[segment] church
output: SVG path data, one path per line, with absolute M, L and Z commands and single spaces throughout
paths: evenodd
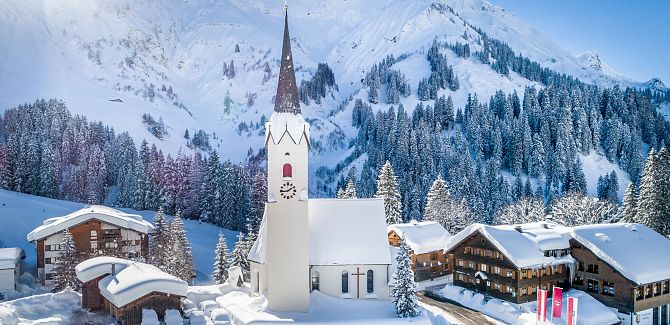
M 266 297 L 269 309 L 280 312 L 309 312 L 311 292 L 317 290 L 324 295 L 345 299 L 390 300 L 389 283 L 393 274 L 390 249 L 387 240 L 384 206 L 382 199 L 308 199 L 308 170 L 309 126 L 301 113 L 291 50 L 287 15 L 286 11 L 281 64 L 273 114 L 265 126 L 265 141 L 268 163 L 267 169 L 268 199 L 257 239 L 249 253 L 252 292 Z

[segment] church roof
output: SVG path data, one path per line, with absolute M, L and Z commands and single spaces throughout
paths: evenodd
M 328 265 L 391 264 L 391 257 L 387 238 L 384 207 L 382 199 L 309 199 L 308 204 L 308 213 L 310 252 L 310 265 Z M 265 241 L 267 228 L 266 223 L 266 216 L 265 214 L 257 238 L 249 255 L 250 260 L 260 263 L 265 263 L 266 248 Z
M 288 15 L 286 9 L 282 53 L 277 92 L 275 98 L 275 104 L 274 111 L 280 113 L 300 114 L 300 107 L 293 62 L 291 48 L 288 24 Z

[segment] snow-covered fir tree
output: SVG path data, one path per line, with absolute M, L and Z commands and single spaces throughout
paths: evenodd
M 544 205 L 541 199 L 526 197 L 506 207 L 502 208 L 499 212 L 494 215 L 493 224 L 498 225 L 505 225 L 520 224 L 541 221 L 545 219 Z
M 638 222 L 637 217 L 637 195 L 635 185 L 632 181 L 627 187 L 623 197 L 623 201 L 622 205 L 620 209 L 620 221 L 633 223 L 634 222 Z
M 398 189 L 397 179 L 389 161 L 387 161 L 380 170 L 377 180 L 377 188 L 376 197 L 384 199 L 385 212 L 387 224 L 393 224 L 401 222 L 402 210 L 402 200 L 401 195 Z
M 54 274 L 54 289 L 58 291 L 62 290 L 68 287 L 76 291 L 80 289 L 81 283 L 76 276 L 75 267 L 76 265 L 81 262 L 83 256 L 77 249 L 72 235 L 68 229 L 65 229 L 63 239 L 60 245 L 60 250 L 56 258 L 53 272 Z
M 154 219 L 154 231 L 150 233 L 149 251 L 148 262 L 162 270 L 166 270 L 168 261 L 167 260 L 172 253 L 170 250 L 169 241 L 171 232 L 169 223 L 165 218 L 164 212 L 161 206 L 156 213 Z
M 412 264 L 409 247 L 406 242 L 404 235 L 401 239 L 399 249 L 396 258 L 396 263 L 397 267 L 393 274 L 394 287 L 392 287 L 391 298 L 396 310 L 397 315 L 402 318 L 411 317 L 415 317 L 420 313 L 416 295 L 416 286 L 414 280 L 414 273 L 412 269 Z
M 445 181 L 439 174 L 427 195 L 427 201 L 424 214 L 423 219 L 429 221 L 435 221 L 441 224 L 449 233 L 454 234 L 458 232 L 472 223 L 481 222 L 467 205 L 464 200 L 458 200 L 452 196 Z
M 353 178 L 350 178 L 345 188 L 343 189 L 338 190 L 337 195 L 336 197 L 340 199 L 352 199 L 357 198 L 357 194 Z
M 668 150 L 664 148 L 657 153 L 652 149 L 650 152 L 641 178 L 637 203 L 637 221 L 645 224 L 654 230 L 664 235 L 670 235 L 670 218 L 668 218 L 670 211 L 670 196 L 668 196 L 670 189 L 670 160 Z
M 223 233 L 221 232 L 219 233 L 218 242 L 215 251 L 215 257 L 214 268 L 212 276 L 216 284 L 220 284 L 226 281 L 228 277 L 228 270 L 231 265 L 230 264 L 229 255 L 226 241 Z
M 259 229 L 262 220 L 266 202 L 267 202 L 267 177 L 264 171 L 261 170 L 256 173 L 253 179 L 252 184 L 250 204 L 250 210 L 248 219 L 248 223 L 253 231 L 253 232 L 257 233 Z
M 618 207 L 614 204 L 608 201 L 602 201 L 596 198 L 586 197 L 580 194 L 569 194 L 555 200 L 551 205 L 550 209 L 551 219 L 556 222 L 568 226 L 575 226 L 599 223 L 606 223 L 615 221 L 618 213 Z
M 168 273 L 175 275 L 185 281 L 191 281 L 196 275 L 194 262 L 190 245 L 188 241 L 182 220 L 178 211 L 174 218 L 170 223 L 169 227 L 170 231 L 169 237 L 170 237 L 169 243 L 170 251 L 168 257 L 167 269 Z
M 239 266 L 242 270 L 244 281 L 250 281 L 250 264 L 248 258 L 249 246 L 247 240 L 246 241 L 242 232 L 241 231 L 238 235 L 236 244 L 231 255 L 231 266 Z

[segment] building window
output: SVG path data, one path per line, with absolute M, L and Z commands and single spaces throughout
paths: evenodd
M 311 283 L 312 290 L 319 290 L 319 274 L 317 271 L 313 271 L 315 272 L 312 272 Z
M 438 254 L 436 253 L 432 253 L 431 256 L 431 260 L 437 260 L 438 256 Z
M 663 294 L 668 294 L 670 289 L 670 280 L 667 280 L 663 282 Z
M 662 283 L 658 282 L 654 284 L 653 285 L 653 292 L 654 296 L 657 296 L 661 294 L 661 284 Z
M 476 255 L 480 255 L 481 253 L 481 249 L 477 248 L 475 248 L 474 253 Z
M 259 293 L 259 287 L 260 283 L 259 272 L 254 272 L 255 277 L 254 290 L 255 293 Z
M 574 281 L 573 280 L 573 285 L 583 286 L 584 284 L 584 278 L 581 274 L 577 274 Z
M 501 285 L 498 283 L 494 283 L 494 290 L 499 291 L 501 291 Z
M 465 247 L 465 251 L 464 249 L 465 254 L 471 254 L 472 250 L 471 247 Z
M 349 292 L 348 287 L 349 287 L 348 280 L 349 276 L 347 271 L 343 271 L 341 275 L 341 291 L 343 294 Z
M 285 178 L 289 177 L 288 178 L 292 177 L 292 168 L 291 164 L 285 163 L 283 166 L 283 177 Z
M 90 243 L 91 247 L 91 251 L 96 252 L 98 248 L 98 242 L 94 240 L 93 239 Z
M 587 286 L 586 291 L 591 292 L 598 293 L 599 291 L 599 285 L 598 280 L 591 279 L 587 279 Z
M 372 270 L 368 270 L 367 273 L 367 291 L 368 293 L 372 293 L 374 290 L 374 282 L 373 284 L 374 279 L 374 275 Z
M 635 292 L 636 300 L 642 300 L 643 298 L 642 291 L 639 287 L 635 289 Z
M 50 273 L 46 273 L 45 276 L 45 280 L 52 280 L 52 274 Z
M 607 282 L 603 281 L 602 286 L 602 293 L 603 295 L 614 296 L 615 294 L 615 286 L 613 282 Z
M 91 238 L 93 238 L 97 237 L 97 231 L 95 230 L 91 230 L 90 233 Z
M 587 269 L 586 271 L 590 273 L 597 274 L 598 274 L 599 268 L 600 267 L 596 264 L 589 264 L 587 265 Z
M 526 295 L 528 292 L 527 288 L 525 287 L 524 286 L 521 290 L 521 294 L 524 295 Z
M 494 272 L 495 274 L 499 274 L 501 273 L 501 269 L 500 268 L 496 266 L 495 268 L 494 266 Z
M 651 298 L 652 296 L 651 285 L 647 285 L 644 287 L 645 293 L 645 298 Z
M 513 293 L 515 292 L 515 288 L 511 286 L 507 286 L 507 293 Z
M 487 257 L 491 258 L 492 256 L 492 251 L 488 250 L 486 252 L 486 257 Z
M 513 277 L 513 273 L 512 270 L 507 270 L 506 274 L 508 278 L 509 277 Z
M 501 259 L 503 259 L 503 255 L 499 252 L 497 251 L 494 253 L 495 257 L 495 258 L 503 260 Z
M 584 263 L 582 262 L 578 262 L 578 271 L 584 271 Z
M 480 271 L 485 272 L 487 272 L 487 265 L 485 264 L 480 264 Z
M 464 261 L 459 259 L 458 261 L 457 259 L 457 265 L 461 267 L 465 266 L 464 265 Z

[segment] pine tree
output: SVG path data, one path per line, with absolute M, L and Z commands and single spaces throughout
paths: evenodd
M 249 249 L 248 246 L 248 242 L 246 241 L 242 232 L 240 232 L 237 239 L 234 249 L 231 255 L 231 266 L 239 266 L 242 270 L 244 281 L 250 281 L 250 264 L 248 258 L 248 253 Z
M 402 214 L 402 200 L 401 195 L 398 190 L 397 178 L 396 177 L 389 161 L 386 162 L 381 169 L 377 181 L 377 188 L 376 197 L 384 199 L 385 212 L 387 224 L 394 224 L 400 222 Z
M 666 235 L 670 234 L 668 215 L 666 210 L 668 198 L 666 185 L 668 172 L 667 167 L 667 163 L 662 162 L 662 155 L 656 153 L 653 148 L 649 154 L 641 179 L 638 198 L 637 213 L 637 219 L 659 233 Z
M 79 290 L 81 283 L 78 279 L 75 272 L 75 267 L 81 260 L 82 255 L 77 249 L 72 235 L 68 228 L 64 232 L 64 236 L 60 246 L 60 250 L 56 259 L 53 273 L 55 274 L 54 279 L 55 285 L 54 290 L 60 291 L 68 287 L 75 291 Z
M 623 198 L 623 203 L 620 209 L 620 221 L 625 222 L 637 222 L 637 195 L 635 189 L 635 185 L 632 181 L 627 187 L 626 191 Z
M 186 235 L 182 220 L 178 211 L 174 218 L 170 223 L 170 238 L 169 242 L 170 250 L 169 254 L 168 273 L 169 273 L 178 277 L 185 281 L 189 281 L 196 277 L 194 263 L 191 248 Z
M 344 199 L 353 199 L 357 198 L 357 192 L 352 178 L 350 178 L 346 186 L 346 187 L 341 193 L 338 191 L 339 198 Z
M 218 242 L 215 251 L 215 255 L 214 270 L 212 276 L 216 284 L 222 284 L 227 280 L 228 276 L 228 271 L 230 264 L 227 245 L 225 239 L 224 234 L 220 231 Z
M 154 220 L 154 231 L 150 235 L 149 255 L 148 262 L 162 270 L 166 270 L 166 257 L 171 254 L 170 249 L 168 246 L 168 242 L 170 234 L 170 228 L 163 211 L 161 206 L 155 215 Z
M 496 225 L 510 225 L 527 223 L 545 220 L 544 205 L 542 200 L 533 198 L 524 198 L 500 210 L 494 215 L 493 222 Z
M 396 257 L 396 263 L 397 267 L 393 275 L 393 279 L 395 284 L 392 288 L 391 297 L 396 310 L 397 316 L 403 318 L 419 316 L 419 306 L 417 302 L 416 292 L 416 288 L 414 280 L 414 274 L 412 268 L 412 263 L 409 248 L 403 235 L 400 244 L 398 254 Z
M 262 171 L 258 171 L 254 177 L 252 184 L 252 188 L 250 202 L 250 213 L 247 221 L 254 233 L 258 232 L 263 217 L 266 201 L 267 203 L 267 181 L 265 173 Z

